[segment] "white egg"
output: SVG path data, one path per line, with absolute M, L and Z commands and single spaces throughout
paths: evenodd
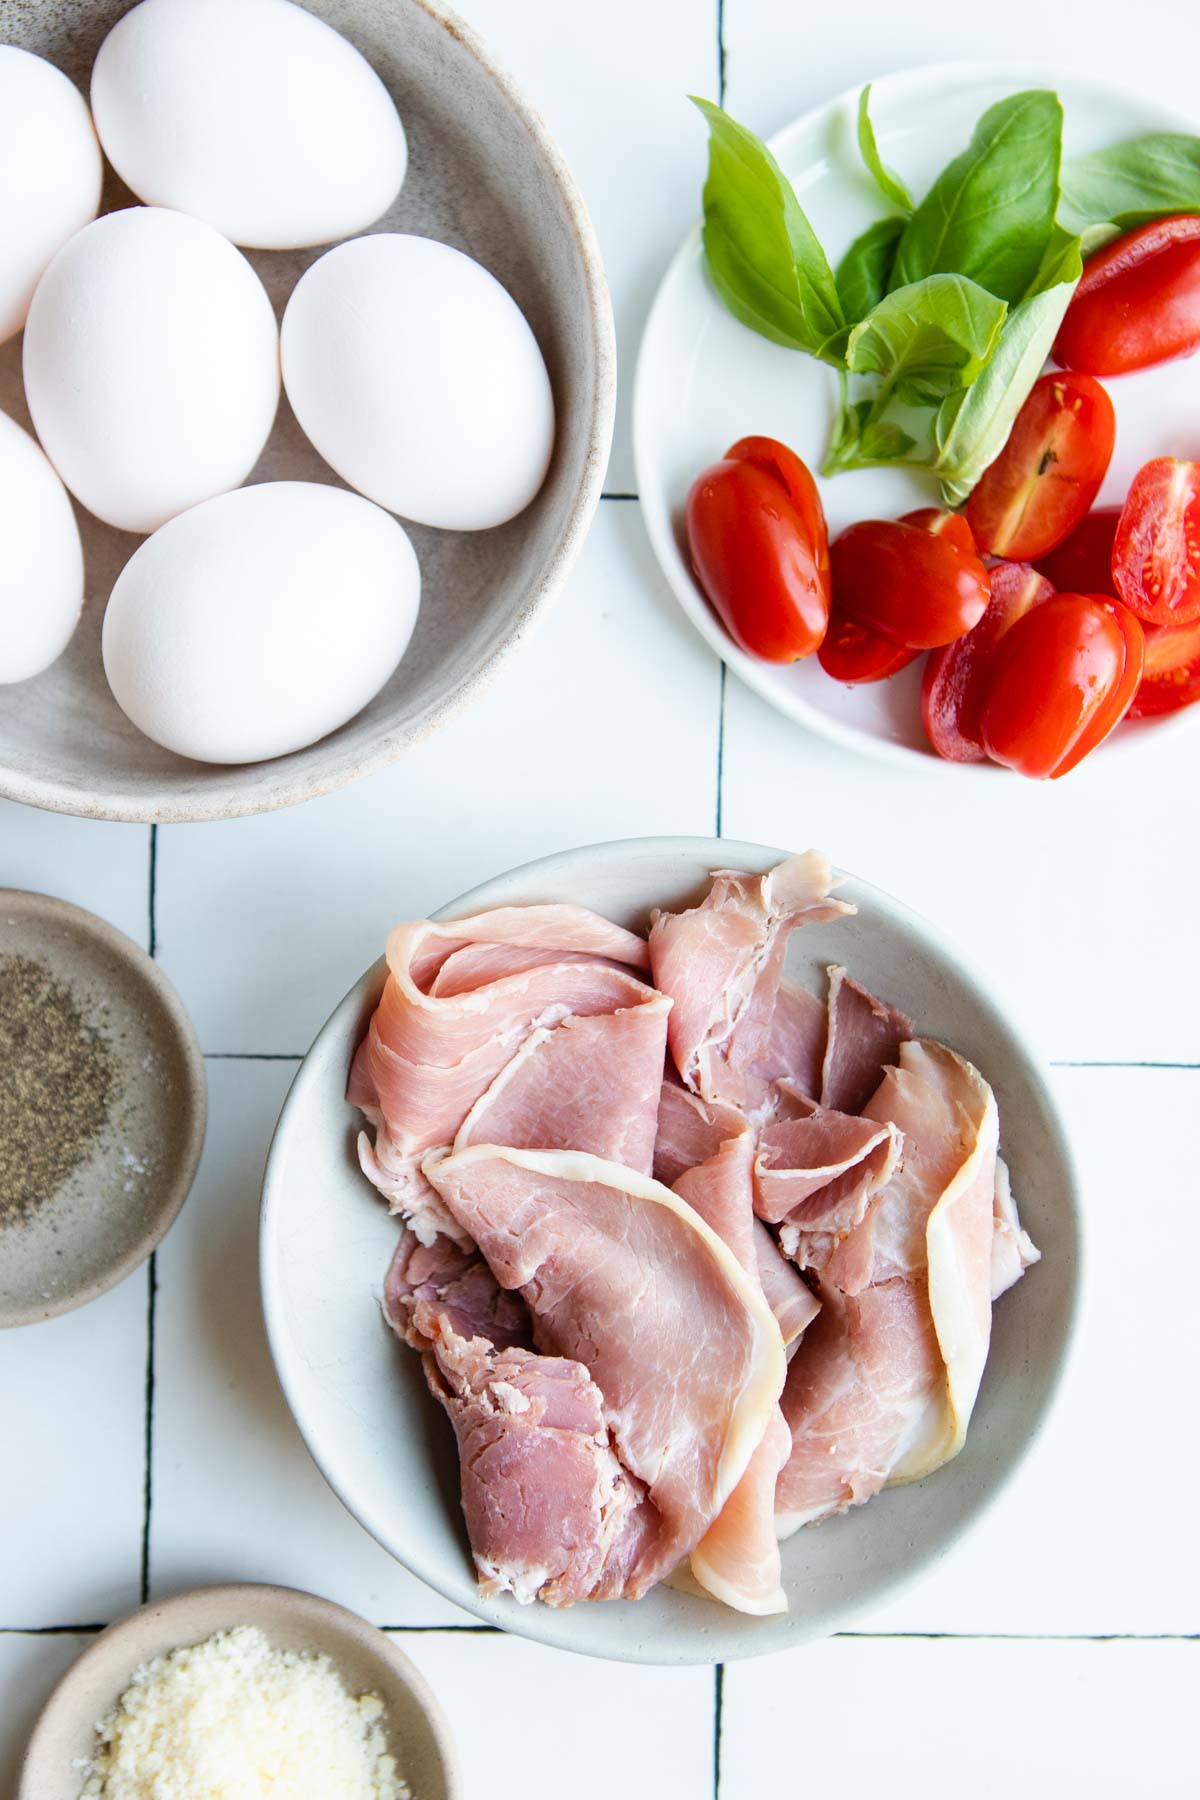
M 112 692 L 131 721 L 151 739 L 183 756 L 211 763 L 251 762 L 289 753 L 315 741 L 352 718 L 385 684 L 407 647 L 419 608 L 420 576 L 415 553 L 403 528 L 383 510 L 341 489 L 299 481 L 254 485 L 213 499 L 174 519 L 139 547 L 114 585 L 103 624 L 103 661 Z
M 361 231 L 384 214 L 403 184 L 407 158 L 405 133 L 389 93 L 360 53 L 334 30 L 290 0 L 143 0 L 118 22 L 99 48 L 90 90 L 97 131 L 110 161 L 140 199 L 203 218 L 238 245 L 285 248 L 320 244 Z
M 83 602 L 84 580 L 82 548 L 74 514 L 65 489 L 38 445 L 14 420 L 0 412 L 0 611 L 0 684 L 26 680 L 50 666 L 64 650 L 76 626 Z
M 97 215 L 103 171 L 100 150 L 85 101 L 69 79 L 50 63 L 22 49 L 0 44 L 0 343 L 21 330 L 35 286 L 47 265 L 64 242 Z
M 475 530 L 495 526 L 525 509 L 543 483 L 554 443 L 554 405 L 549 379 L 535 336 L 513 298 L 489 272 L 465 254 L 427 238 L 377 233 L 328 251 L 302 276 L 287 305 L 280 334 L 285 388 L 300 424 L 318 451 L 350 486 L 408 519 L 448 529 Z
M 23 347 L 25 391 L 42 446 L 70 490 L 96 516 L 120 529 L 147 534 L 181 511 L 243 482 L 258 458 L 272 426 L 279 395 L 278 331 L 267 292 L 245 257 L 212 227 L 171 210 L 134 208 L 105 215 L 76 235 L 58 252 L 39 284 L 29 311 Z

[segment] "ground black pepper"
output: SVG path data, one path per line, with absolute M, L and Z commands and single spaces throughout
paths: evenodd
M 0 1227 L 26 1219 L 52 1197 L 92 1151 L 108 1119 L 119 1084 L 119 1070 L 110 1045 L 87 1021 L 70 991 L 42 963 L 20 955 L 0 955 Z

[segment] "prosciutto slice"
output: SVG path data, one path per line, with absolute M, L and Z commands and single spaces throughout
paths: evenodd
M 388 939 L 388 978 L 352 1068 L 347 1096 L 375 1128 L 375 1142 L 360 1140 L 360 1160 L 366 1174 L 427 1242 L 438 1231 L 455 1236 L 455 1227 L 439 1207 L 420 1166 L 428 1151 L 450 1146 L 468 1113 L 531 1034 L 568 1018 L 615 1013 L 659 998 L 631 972 L 648 963 L 645 941 L 582 908 L 551 905 L 501 909 L 445 925 L 420 922 L 397 927 Z
M 754 1115 L 770 1105 L 770 1082 L 760 1071 L 771 1066 L 781 1040 L 773 1040 L 776 1006 L 789 934 L 799 924 L 832 920 L 855 909 L 832 897 L 833 877 L 828 859 L 814 850 L 785 861 L 762 877 L 734 871 L 715 872 L 709 894 L 699 906 L 677 914 L 656 912 L 648 939 L 654 984 L 675 1001 L 667 1033 L 673 1058 L 684 1084 L 706 1101 L 723 1101 Z
M 787 1611 L 787 1600 L 782 1586 L 780 1552 L 774 1526 L 774 1498 L 777 1479 L 791 1452 L 791 1435 L 776 1406 L 740 1480 L 691 1555 L 691 1572 L 704 1589 L 738 1611 L 760 1616 Z M 717 1232 L 753 1279 L 758 1275 L 757 1225 L 752 1210 L 753 1133 L 747 1129 L 724 1143 L 712 1159 L 684 1173 L 674 1189 Z
M 780 1246 L 802 1269 L 821 1270 L 838 1247 L 863 1220 L 871 1204 L 893 1175 L 900 1157 L 902 1134 L 892 1125 L 811 1106 L 805 1116 L 780 1120 L 763 1128 L 754 1169 L 755 1208 L 760 1218 L 780 1226 Z
M 626 1597 L 638 1597 L 691 1553 L 740 1481 L 776 1407 L 786 1364 L 779 1330 L 760 1290 L 719 1237 L 670 1190 L 638 1173 L 584 1154 L 474 1146 L 443 1160 L 430 1173 L 447 1207 L 476 1242 L 502 1287 L 519 1292 L 529 1309 L 539 1350 L 584 1364 L 603 1397 L 603 1415 L 623 1467 L 645 1484 L 653 1518 L 623 1584 Z
M 791 1457 L 780 1478 L 776 1505 L 786 1530 L 868 1499 L 886 1484 L 920 1479 L 957 1454 L 964 1440 L 990 1337 L 993 1218 L 998 1127 L 993 1092 L 969 1063 L 939 1044 L 911 1041 L 900 1046 L 898 1068 L 889 1068 L 866 1109 L 868 1116 L 903 1133 L 905 1154 L 869 1212 L 826 1261 L 819 1286 L 824 1309 L 792 1361 L 782 1406 L 794 1439 Z
M 885 1067 L 896 1063 L 901 1043 L 912 1038 L 912 1022 L 902 1013 L 874 996 L 850 977 L 841 966 L 829 968 L 828 1028 L 819 1095 L 822 1106 L 848 1113 L 859 1113 L 876 1090 Z

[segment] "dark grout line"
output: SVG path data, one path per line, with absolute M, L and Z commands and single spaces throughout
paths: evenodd
M 722 835 L 723 813 L 723 766 L 724 754 L 727 668 L 723 661 L 720 666 L 716 780 L 715 835 L 718 839 Z
M 638 493 L 626 492 L 605 492 L 601 497 L 603 501 L 628 502 L 637 502 L 639 498 Z
M 1026 1643 L 1200 1642 L 1200 1633 L 1109 1633 L 931 1632 L 860 1632 L 848 1631 L 832 1634 L 839 1640 L 885 1642 L 920 1641 Z
M 157 944 L 156 899 L 157 863 L 157 825 L 150 825 L 148 884 L 148 952 L 151 957 L 156 956 Z
M 204 1052 L 205 1060 L 224 1060 L 270 1062 L 301 1062 L 305 1053 L 259 1053 L 237 1052 Z
M 713 1800 L 719 1800 L 721 1781 L 721 1762 L 723 1711 L 723 1696 L 725 1669 L 723 1664 L 719 1663 L 714 1666 L 713 1778 Z
M 500 1628 L 485 1624 L 449 1624 L 405 1625 L 385 1624 L 377 1627 L 384 1632 L 402 1634 L 432 1634 L 442 1632 L 448 1632 L 464 1635 L 478 1635 L 501 1636 L 506 1635 Z
M 155 1385 L 155 1341 L 157 1282 L 157 1252 L 153 1252 L 148 1262 L 147 1347 L 145 1383 L 143 1509 L 140 1557 L 140 1597 L 143 1605 L 150 1599 L 150 1578 L 153 1432 Z
M 1070 1060 L 1052 1060 L 1050 1066 L 1058 1068 L 1101 1069 L 1120 1069 L 1124 1068 L 1141 1069 L 1191 1070 L 1200 1069 L 1200 1063 L 1181 1061 Z
M 725 18 L 725 0 L 717 0 L 718 103 L 724 107 L 726 87 L 727 59 L 724 28 Z
M 0 1627 L 0 1636 L 8 1635 L 17 1636 L 50 1636 L 98 1634 L 107 1628 L 107 1622 L 87 1622 L 74 1624 L 42 1626 L 16 1626 Z

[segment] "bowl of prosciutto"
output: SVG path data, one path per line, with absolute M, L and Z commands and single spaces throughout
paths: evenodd
M 383 957 L 340 1004 L 304 1061 L 281 1115 L 264 1181 L 260 1265 L 267 1327 L 283 1389 L 313 1457 L 349 1509 L 411 1572 L 486 1622 L 580 1653 L 658 1663 L 708 1662 L 758 1654 L 834 1630 L 943 1556 L 1012 1475 L 1047 1414 L 1072 1335 L 1079 1259 L 1079 1200 L 1069 1147 L 1029 1042 L 938 931 L 824 857 L 717 839 L 662 838 L 575 849 L 497 878 L 426 920 L 397 925 Z

